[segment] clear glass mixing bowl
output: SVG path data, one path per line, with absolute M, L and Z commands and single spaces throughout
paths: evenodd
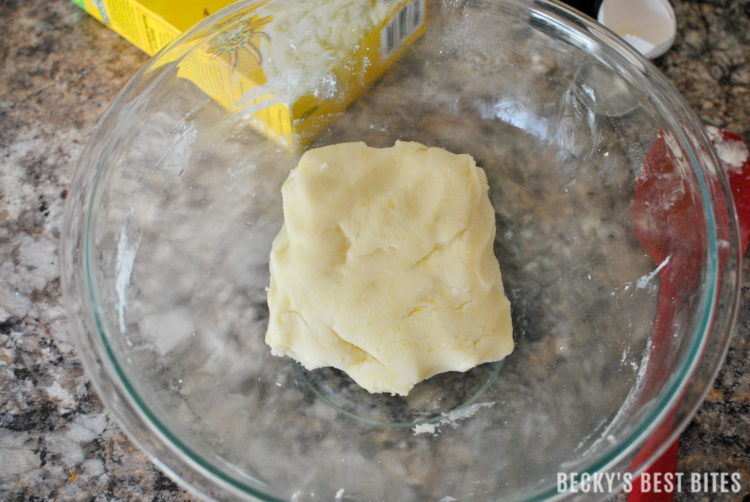
M 288 1 L 238 2 L 205 20 L 157 55 L 126 86 L 102 120 L 81 161 L 71 191 L 64 232 L 64 290 L 82 359 L 104 403 L 138 445 L 164 470 L 200 495 L 221 499 L 310 500 L 530 500 L 579 495 L 557 492 L 556 473 L 634 473 L 644 468 L 687 424 L 720 366 L 736 316 L 739 256 L 735 217 L 726 182 L 699 121 L 655 68 L 609 31 L 559 5 L 546 2 L 431 0 L 426 6 L 426 29 L 364 94 L 343 111 L 333 114 L 308 146 L 362 140 L 373 146 L 391 146 L 395 140 L 412 140 L 472 155 L 487 172 L 497 220 L 496 250 L 512 309 L 516 350 L 503 362 L 436 376 L 418 385 L 407 397 L 369 394 L 332 369 L 306 371 L 289 359 L 273 357 L 263 340 L 267 321 L 268 258 L 271 242 L 283 222 L 279 187 L 300 156 L 254 129 L 252 115 L 268 109 L 254 89 L 238 94 L 232 83 L 242 79 L 248 57 L 271 66 L 271 44 L 292 45 L 316 37 L 314 23 L 302 22 L 269 38 L 268 16 L 277 17 Z M 651 218 L 634 221 L 635 187 L 648 151 L 659 136 L 675 166 L 666 190 L 641 201 Z M 186 77 L 197 69 L 222 74 L 228 86 L 211 99 Z M 323 72 L 307 84 L 318 97 L 339 85 Z M 635 230 L 638 226 L 666 254 L 657 259 Z M 656 326 L 660 300 L 672 311 L 667 322 Z M 661 300 L 667 269 L 678 288 Z M 689 203 L 690 211 L 670 207 L 675 198 Z

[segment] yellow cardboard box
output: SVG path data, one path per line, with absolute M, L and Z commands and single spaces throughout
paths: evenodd
M 269 78 L 263 64 L 264 47 L 281 41 L 269 39 L 268 29 L 278 19 L 280 24 L 286 10 L 297 9 L 293 2 L 276 2 L 284 8 L 275 9 L 275 4 L 266 0 L 242 6 L 234 5 L 235 11 L 203 38 L 188 45 L 179 57 L 178 76 L 188 79 L 232 113 L 250 122 L 254 128 L 293 151 L 307 144 L 340 112 L 369 87 L 400 54 L 423 33 L 426 27 L 428 0 L 333 0 L 305 4 L 302 0 L 296 5 L 353 5 L 357 2 L 369 1 L 379 16 L 369 21 L 371 26 L 358 40 L 339 52 L 339 60 L 320 62 L 327 67 L 316 76 L 325 75 L 326 82 L 301 82 L 291 98 L 285 99 L 279 91 L 279 76 Z M 224 0 L 72 0 L 80 7 L 149 54 L 154 54 L 175 37 L 205 17 L 229 4 Z M 316 64 L 315 54 L 310 54 L 302 64 Z M 351 30 L 351 23 L 342 23 L 341 30 Z

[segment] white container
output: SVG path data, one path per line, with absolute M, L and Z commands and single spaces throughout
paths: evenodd
M 652 59 L 664 54 L 673 44 L 676 32 L 676 21 L 673 9 L 668 0 L 603 0 L 598 13 L 598 21 L 613 30 L 646 57 Z

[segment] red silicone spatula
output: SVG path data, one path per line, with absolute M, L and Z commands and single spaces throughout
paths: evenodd
M 702 211 L 689 185 L 678 173 L 678 163 L 661 131 L 649 152 L 637 180 L 631 215 L 636 236 L 644 248 L 657 264 L 664 264 L 659 273 L 660 289 L 651 351 L 659 351 L 672 335 L 670 329 L 677 313 L 677 307 L 694 287 L 698 274 L 705 236 L 695 230 L 695 224 L 703 219 Z M 730 132 L 710 127 L 707 130 L 728 177 L 738 215 L 743 255 L 747 248 L 750 237 L 750 154 L 742 138 Z M 646 471 L 651 482 L 647 485 L 639 478 L 634 481 L 628 502 L 660 502 L 673 500 L 673 490 L 656 491 L 652 480 L 659 478 L 664 480 L 667 473 L 676 473 L 679 440 L 675 440 Z M 653 455 L 659 446 L 670 435 L 673 415 L 655 431 L 634 460 L 633 465 L 639 465 Z M 721 191 L 713 189 L 715 203 L 723 203 Z M 725 222 L 718 222 L 717 228 L 727 227 Z M 721 264 L 727 256 L 719 256 Z

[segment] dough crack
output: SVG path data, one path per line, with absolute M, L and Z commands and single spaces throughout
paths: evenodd
M 383 362 L 376 356 L 362 347 L 346 339 L 339 334 L 335 329 L 331 327 L 330 330 L 339 341 L 349 347 L 354 353 L 360 355 L 358 362 L 354 364 L 361 364 L 369 360 L 373 360 L 380 364 L 385 366 Z
M 462 238 L 471 224 L 469 221 L 469 224 L 455 234 L 445 242 L 436 243 L 429 252 L 416 261 L 414 265 L 415 267 L 420 265 L 431 258 L 433 254 L 449 246 L 454 242 Z

